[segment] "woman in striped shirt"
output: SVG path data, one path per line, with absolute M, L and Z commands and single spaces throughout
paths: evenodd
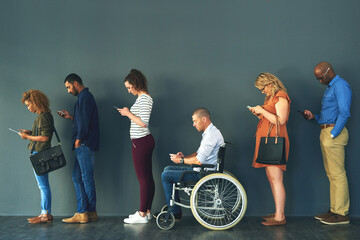
M 130 136 L 132 143 L 132 156 L 135 169 L 140 186 L 140 209 L 134 214 L 129 215 L 129 217 L 124 219 L 124 223 L 147 223 L 150 218 L 151 220 L 151 215 L 150 211 L 155 191 L 155 185 L 152 173 L 152 154 L 155 144 L 154 139 L 149 130 L 149 123 L 153 101 L 148 92 L 146 77 L 138 70 L 132 69 L 125 79 L 124 82 L 128 92 L 138 97 L 130 110 L 126 107 L 117 109 L 121 115 L 128 117 L 131 121 L 130 132 Z

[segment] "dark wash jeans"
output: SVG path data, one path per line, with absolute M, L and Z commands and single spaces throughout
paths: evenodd
M 80 213 L 88 212 L 92 212 L 96 211 L 96 195 L 94 177 L 94 167 L 95 155 L 94 151 L 87 146 L 83 144 L 79 148 L 75 148 L 75 154 L 76 154 L 72 178 L 76 192 L 77 198 L 77 212 Z

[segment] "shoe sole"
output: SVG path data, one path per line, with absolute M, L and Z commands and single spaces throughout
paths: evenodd
M 144 224 L 148 223 L 148 221 L 146 222 L 128 222 L 124 221 L 124 223 L 129 224 Z
M 147 214 L 148 221 L 149 221 L 154 218 L 156 218 L 156 217 L 148 215 Z M 128 218 L 133 218 L 134 216 L 133 215 L 129 215 Z
M 351 222 L 349 221 L 345 221 L 341 222 L 331 223 L 323 221 L 321 221 L 321 223 L 329 225 L 339 225 L 348 224 Z
M 313 217 L 317 220 L 321 220 L 320 221 L 325 219 L 327 218 L 322 218 L 314 216 L 316 217 Z
M 36 222 L 34 222 L 28 221 L 29 224 L 43 224 L 52 223 L 52 221 Z
M 78 224 L 76 223 L 84 224 L 89 222 L 90 221 L 85 221 L 71 222 L 67 222 L 63 220 L 62 222 L 70 224 Z

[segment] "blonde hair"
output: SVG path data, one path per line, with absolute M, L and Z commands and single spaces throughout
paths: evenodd
M 35 105 L 36 109 L 42 113 L 44 112 L 45 113 L 50 112 L 49 103 L 49 101 L 46 95 L 39 90 L 35 90 L 31 89 L 23 93 L 23 96 L 21 100 L 24 105 L 25 101 L 29 101 Z
M 268 73 L 260 73 L 257 77 L 255 81 L 255 87 L 258 87 L 256 88 L 261 89 L 269 85 L 271 86 L 271 95 L 265 97 L 265 101 L 266 101 L 270 99 L 275 96 L 276 93 L 281 90 L 282 91 L 286 93 L 287 93 L 287 91 L 283 84 L 275 75 Z

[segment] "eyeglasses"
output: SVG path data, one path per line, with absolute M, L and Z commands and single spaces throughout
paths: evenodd
M 323 79 L 326 75 L 330 69 L 330 68 L 329 66 L 325 72 L 322 77 L 317 78 L 317 80 L 322 81 L 323 81 Z

